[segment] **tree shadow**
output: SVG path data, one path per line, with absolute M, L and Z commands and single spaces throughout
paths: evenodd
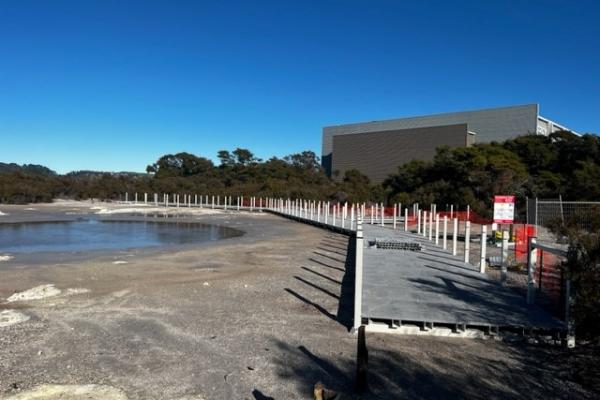
M 255 400 L 274 400 L 274 398 L 269 396 L 264 395 L 262 392 L 256 389 L 255 388 L 252 392 L 252 394 Z
M 320 381 L 328 388 L 337 392 L 345 399 L 529 399 L 552 398 L 593 399 L 594 394 L 584 389 L 565 373 L 563 366 L 556 360 L 566 354 L 567 350 L 555 347 L 531 346 L 524 343 L 510 344 L 469 339 L 454 339 L 430 337 L 396 336 L 367 334 L 367 345 L 369 349 L 368 391 L 358 397 L 354 392 L 356 366 L 353 354 L 347 355 L 333 354 L 309 348 L 305 345 L 293 346 L 275 339 L 275 346 L 282 352 L 275 362 L 277 375 L 283 379 L 292 380 L 299 390 L 309 398 L 315 384 Z

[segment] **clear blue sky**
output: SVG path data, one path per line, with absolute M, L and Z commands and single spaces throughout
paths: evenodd
M 541 114 L 581 132 L 600 132 L 600 2 L 594 1 L 323 1 L 78 1 L 0 1 L 0 162 L 39 163 L 61 172 L 80 169 L 142 171 L 162 154 L 186 151 L 214 159 L 218 150 L 245 146 L 264 159 L 309 149 L 321 154 L 321 127 L 333 124 L 526 103 L 540 103 Z

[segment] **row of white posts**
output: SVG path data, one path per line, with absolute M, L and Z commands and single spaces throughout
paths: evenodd
M 384 226 L 391 223 L 393 229 L 397 229 L 399 222 L 401 222 L 401 204 L 395 204 L 393 207 L 393 214 L 391 217 L 385 213 L 385 207 L 381 204 L 371 205 L 369 211 L 366 204 L 334 203 L 319 201 L 314 201 L 295 199 L 275 199 L 267 198 L 266 208 L 284 214 L 333 226 L 355 230 L 357 222 L 360 219 L 367 223 L 367 214 L 369 223 Z M 408 230 L 408 209 L 404 209 L 404 230 Z
M 358 220 L 364 217 L 365 213 L 365 205 L 349 204 L 348 203 L 342 204 L 337 203 L 332 205 L 330 202 L 302 200 L 296 199 L 275 199 L 267 198 L 267 209 L 275 211 L 281 214 L 292 216 L 297 218 L 351 230 L 355 230 Z
M 178 194 L 163 194 L 161 202 L 159 199 L 159 195 L 154 192 L 153 203 L 155 206 L 176 207 L 195 207 L 216 209 L 214 208 L 233 209 L 242 209 L 262 211 L 266 204 L 267 198 L 250 197 L 246 199 L 249 205 L 244 206 L 244 196 L 239 196 L 235 199 L 231 196 L 217 196 L 184 194 L 183 197 Z M 146 205 L 151 204 L 148 200 L 148 193 L 143 194 L 144 199 L 143 203 L 138 202 L 138 193 L 135 193 L 133 204 L 142 204 Z M 129 195 L 126 191 L 125 196 L 125 203 L 129 203 Z
M 435 244 L 439 246 L 440 232 L 440 223 L 441 227 L 442 248 L 447 251 L 448 223 L 449 221 L 447 216 L 440 217 L 440 214 L 436 212 L 436 206 L 432 205 L 429 211 L 418 209 L 418 206 L 413 208 L 416 218 L 416 226 L 417 234 L 427 238 L 431 241 L 435 239 Z M 502 236 L 501 259 L 501 280 L 504 284 L 507 278 L 508 250 L 509 235 L 508 231 L 503 231 Z M 480 257 L 478 261 L 481 273 L 485 273 L 486 266 L 487 246 L 487 237 L 488 233 L 486 225 L 481 225 Z M 465 222 L 464 239 L 464 262 L 469 264 L 470 256 L 471 223 L 468 219 L 471 210 L 467 206 L 467 219 Z M 457 242 L 459 230 L 459 218 L 452 218 L 452 254 L 457 256 Z M 405 225 L 409 219 L 405 216 Z

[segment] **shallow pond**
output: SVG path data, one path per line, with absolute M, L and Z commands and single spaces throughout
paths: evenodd
M 213 241 L 231 237 L 240 236 L 243 232 L 227 227 L 190 222 L 121 221 L 88 219 L 69 222 L 45 222 L 10 224 L 0 224 L 0 252 L 13 253 L 60 252 L 77 252 L 97 250 L 113 250 L 174 245 L 183 245 Z

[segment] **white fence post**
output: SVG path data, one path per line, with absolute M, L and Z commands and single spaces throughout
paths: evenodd
M 455 218 L 453 220 L 453 249 L 452 253 L 455 257 L 457 254 L 457 245 L 458 225 L 458 220 L 459 219 Z
M 336 206 L 334 203 L 333 208 L 332 225 L 335 226 L 336 220 Z
M 464 256 L 464 261 L 465 263 L 469 263 L 470 249 L 470 221 L 467 220 L 465 224 L 465 235 Z
M 321 201 L 319 201 L 317 205 L 317 222 L 320 222 L 321 220 Z
M 501 283 L 505 283 L 507 279 L 508 256 L 509 231 L 502 231 L 502 237 L 501 260 Z
M 443 242 L 442 240 L 443 245 L 443 249 L 446 250 L 447 248 L 447 229 L 448 217 L 445 215 L 443 219 Z
M 439 245 L 439 230 L 440 226 L 439 214 L 436 213 L 435 216 L 435 244 L 438 245 Z
M 355 245 L 355 277 L 354 300 L 354 313 L 353 326 L 355 332 L 362 325 L 362 296 L 363 264 L 363 240 L 362 222 L 359 218 L 357 225 Z
M 487 226 L 482 224 L 481 229 L 481 236 L 480 263 L 480 273 L 485 273 L 486 267 L 486 258 L 487 236 Z
M 527 284 L 527 304 L 534 304 L 535 300 L 535 272 L 537 260 L 537 250 L 535 246 L 536 242 L 537 241 L 535 237 L 530 237 L 528 245 L 528 267 L 527 271 L 528 275 Z
M 432 241 L 433 222 L 434 213 L 433 206 L 432 206 L 429 213 L 429 225 L 428 240 L 431 241 Z

